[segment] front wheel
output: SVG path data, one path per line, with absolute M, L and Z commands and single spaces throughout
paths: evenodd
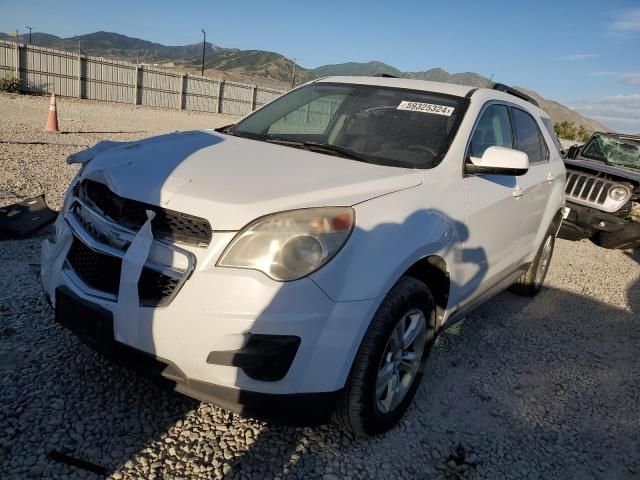
M 520 295 L 531 297 L 535 296 L 541 289 L 544 281 L 546 277 L 553 253 L 555 242 L 555 238 L 556 226 L 552 224 L 547 233 L 534 259 L 525 274 L 521 277 L 510 288 L 511 291 Z
M 434 339 L 435 321 L 435 311 L 433 298 L 427 286 L 418 280 L 410 277 L 403 277 L 391 290 L 377 311 L 368 329 L 357 353 L 346 385 L 337 406 L 336 421 L 358 435 L 374 435 L 392 428 L 400 419 L 412 401 L 422 376 L 426 359 Z

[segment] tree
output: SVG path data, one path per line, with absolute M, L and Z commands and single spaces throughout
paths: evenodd
M 561 122 L 556 122 L 554 125 L 554 129 L 559 138 L 563 139 L 572 140 L 576 140 L 585 141 L 589 135 L 585 128 L 581 125 L 579 130 L 574 123 L 565 120 Z M 586 138 L 582 138 L 586 136 Z
M 577 137 L 576 139 L 582 142 L 586 142 L 590 137 L 591 136 L 590 132 L 587 131 L 583 125 L 580 125 L 578 130 L 577 133 Z

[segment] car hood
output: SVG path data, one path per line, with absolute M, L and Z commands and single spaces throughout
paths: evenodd
M 423 178 L 422 171 L 374 165 L 339 157 L 206 131 L 175 133 L 128 143 L 106 143 L 102 148 L 77 154 L 78 162 L 86 164 L 81 176 L 105 183 L 112 191 L 120 196 L 194 215 L 208 219 L 215 230 L 237 230 L 256 218 L 274 212 L 305 207 L 353 205 L 375 197 L 419 185 Z

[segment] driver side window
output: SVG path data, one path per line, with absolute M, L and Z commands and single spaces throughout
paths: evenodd
M 492 146 L 498 146 L 508 148 L 513 148 L 513 140 L 508 108 L 504 105 L 493 104 L 486 108 L 482 114 L 475 128 L 471 141 L 469 151 L 469 156 L 474 157 L 482 157 L 486 149 Z

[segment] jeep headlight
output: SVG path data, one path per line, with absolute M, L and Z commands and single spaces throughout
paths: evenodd
M 254 269 L 263 272 L 273 279 L 280 281 L 289 281 L 301 278 L 315 271 L 328 262 L 343 246 L 351 234 L 355 221 L 355 211 L 350 207 L 321 207 L 287 211 L 269 215 L 255 220 L 240 231 L 225 250 L 218 262 L 217 266 Z
M 621 202 L 627 199 L 630 192 L 626 187 L 618 185 L 619 186 L 614 186 L 610 188 L 608 194 L 611 199 L 617 202 Z

